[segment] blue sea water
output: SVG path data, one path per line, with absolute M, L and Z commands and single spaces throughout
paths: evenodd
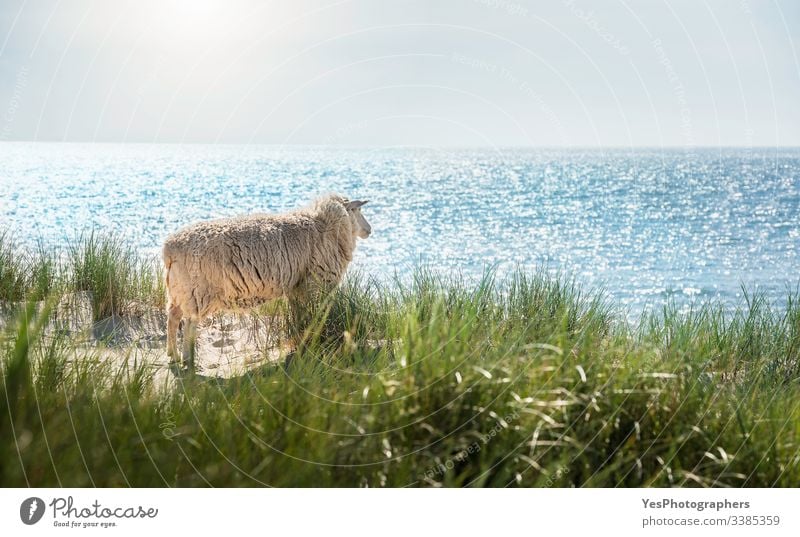
M 0 148 L 0 228 L 11 229 L 19 241 L 63 244 L 79 231 L 97 228 L 122 232 L 144 253 L 156 254 L 166 234 L 192 221 L 258 211 L 283 211 L 305 203 L 317 194 L 332 191 L 370 200 L 364 211 L 375 232 L 358 246 L 355 267 L 383 279 L 397 272 L 401 277 L 420 264 L 470 277 L 481 274 L 486 266 L 496 266 L 501 273 L 518 266 L 530 268 L 542 265 L 567 272 L 586 285 L 601 286 L 632 315 L 670 299 L 685 305 L 714 298 L 731 305 L 741 299 L 742 285 L 762 292 L 779 304 L 798 283 L 800 232 L 800 149 L 616 149 L 610 150 L 352 148 L 303 146 L 1 143 Z

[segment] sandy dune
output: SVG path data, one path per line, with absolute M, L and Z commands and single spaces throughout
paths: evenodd
M 171 384 L 186 373 L 169 363 L 166 353 L 166 314 L 162 311 L 147 306 L 133 307 L 130 313 L 93 322 L 89 297 L 86 293 L 75 293 L 64 296 L 54 310 L 51 323 L 47 330 L 47 337 L 65 336 L 81 356 L 95 356 L 97 360 L 120 365 L 144 364 L 152 369 L 156 385 L 164 383 Z M 196 373 L 208 378 L 231 378 L 270 364 L 280 365 L 286 353 L 281 348 L 283 329 L 277 318 L 255 314 L 229 314 L 213 316 L 199 325 L 196 361 Z

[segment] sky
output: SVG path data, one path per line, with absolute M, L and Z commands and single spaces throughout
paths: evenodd
M 1 0 L 0 5 L 0 141 L 251 143 L 404 146 L 800 146 L 800 3 L 795 0 L 556 0 L 546 1 L 506 0 L 307 0 L 279 1 L 233 0 Z

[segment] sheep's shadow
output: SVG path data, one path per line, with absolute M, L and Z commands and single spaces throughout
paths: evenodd
M 135 346 L 142 348 L 153 349 L 163 346 L 166 341 L 166 335 L 162 328 L 165 321 L 165 316 L 152 315 L 148 316 L 133 315 L 119 316 L 115 315 L 95 322 L 91 326 L 91 336 L 93 340 L 110 348 L 121 348 Z

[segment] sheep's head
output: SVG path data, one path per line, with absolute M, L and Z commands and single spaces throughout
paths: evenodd
M 354 235 L 364 239 L 368 238 L 371 233 L 371 227 L 361 212 L 361 207 L 368 202 L 367 201 L 356 200 L 346 202 L 345 207 L 351 222 Z

